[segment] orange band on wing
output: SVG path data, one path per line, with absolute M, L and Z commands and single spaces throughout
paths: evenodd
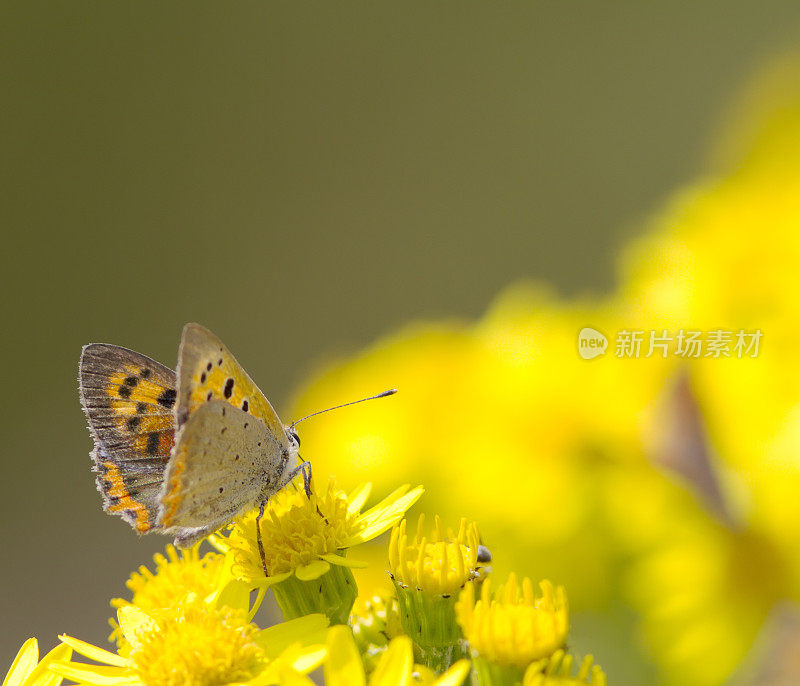
M 110 502 L 106 510 L 113 513 L 129 511 L 135 515 L 135 522 L 134 526 L 141 534 L 150 530 L 151 526 L 146 508 L 143 504 L 133 499 L 128 492 L 118 468 L 111 461 L 107 461 L 102 464 L 107 470 L 103 477 L 111 486 L 107 493 L 107 497 L 118 499 L 114 504 Z
M 166 527 L 171 526 L 172 519 L 181 501 L 182 497 L 180 493 L 181 487 L 181 476 L 185 467 L 184 454 L 182 452 L 174 455 L 171 470 L 172 471 L 168 485 L 168 489 L 165 495 L 162 499 L 162 504 L 164 507 L 164 513 L 161 524 Z

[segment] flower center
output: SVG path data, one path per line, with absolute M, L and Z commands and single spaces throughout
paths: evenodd
M 313 490 L 310 499 L 303 489 L 294 484 L 281 491 L 270 499 L 260 524 L 268 575 L 272 576 L 292 571 L 317 559 L 319 555 L 333 553 L 343 547 L 352 530 L 357 513 L 348 512 L 348 501 L 345 493 L 337 489 L 331 479 L 324 491 Z M 256 536 L 256 513 L 252 512 L 241 518 L 228 537 L 226 545 L 233 549 L 237 572 L 243 578 L 263 578 Z
M 166 556 L 159 554 L 154 556 L 156 568 L 154 573 L 142 565 L 138 572 L 132 573 L 126 584 L 133 594 L 131 601 L 120 598 L 112 599 L 111 606 L 116 609 L 132 604 L 147 612 L 174 607 L 192 592 L 202 598 L 214 592 L 224 557 L 216 553 L 209 553 L 201 557 L 197 547 L 186 549 L 179 554 L 171 544 L 166 547 Z M 115 640 L 120 647 L 124 644 L 124 638 L 115 620 L 111 620 L 114 628 L 109 640 Z
M 249 680 L 263 668 L 266 656 L 255 640 L 258 632 L 257 626 L 247 622 L 244 612 L 226 607 L 218 608 L 196 600 L 182 606 L 176 616 L 165 614 L 151 626 L 141 629 L 131 650 L 130 657 L 142 682 L 148 686 L 181 686 L 189 683 L 198 686 L 216 686 Z

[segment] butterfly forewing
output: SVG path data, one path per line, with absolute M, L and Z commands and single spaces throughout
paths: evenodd
M 177 372 L 178 378 L 178 399 L 175 411 L 176 422 L 179 428 L 185 423 L 194 411 L 204 404 L 213 400 L 222 400 L 261 420 L 273 434 L 279 443 L 288 447 L 286 432 L 273 407 L 223 343 L 212 333 L 198 324 L 190 323 L 184 327 L 180 346 Z
M 84 347 L 80 360 L 79 377 L 81 404 L 87 416 L 95 447 L 91 454 L 98 474 L 97 485 L 104 498 L 104 508 L 109 512 L 120 515 L 142 534 L 155 528 L 158 497 L 163 479 L 163 473 L 174 443 L 174 426 L 173 407 L 176 397 L 176 377 L 173 371 L 148 357 L 122 347 L 104 344 L 91 344 Z

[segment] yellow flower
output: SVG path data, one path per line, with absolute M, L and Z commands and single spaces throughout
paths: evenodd
M 393 529 L 389 547 L 389 560 L 390 574 L 396 590 L 400 616 L 405 633 L 413 640 L 418 650 L 418 659 L 426 666 L 439 671 L 465 653 L 455 614 L 456 594 L 463 586 L 479 578 L 480 560 L 486 549 L 481 549 L 477 525 L 462 518 L 457 535 L 451 530 L 445 531 L 437 514 L 433 534 L 429 537 L 424 536 L 424 516 L 420 515 L 416 535 L 409 541 L 405 519 Z
M 382 654 L 374 671 L 368 680 L 358 651 L 349 628 L 342 626 L 332 627 L 328 635 L 328 655 L 324 664 L 325 686 L 395 686 L 413 686 L 416 682 L 411 675 L 416 671 L 413 659 L 412 641 L 407 637 L 401 636 L 393 639 L 386 651 Z M 460 660 L 442 675 L 430 682 L 430 673 L 426 673 L 428 678 L 421 682 L 428 686 L 460 686 L 470 671 L 469 660 Z
M 431 595 L 448 595 L 456 593 L 465 583 L 478 577 L 480 541 L 477 525 L 462 518 L 457 536 L 451 529 L 445 533 L 438 515 L 436 515 L 434 532 L 429 539 L 424 534 L 424 515 L 419 516 L 415 539 L 409 541 L 406 531 L 407 520 L 402 520 L 399 525 L 393 528 L 389 546 L 389 561 L 391 575 L 401 585 L 417 589 Z
M 599 665 L 593 665 L 593 659 L 591 655 L 586 656 L 579 667 L 577 675 L 573 677 L 572 672 L 573 658 L 560 649 L 555 654 L 542 664 L 536 663 L 530 665 L 524 675 L 521 686 L 606 686 L 606 677 Z
M 253 686 L 275 683 L 275 672 L 280 665 L 299 671 L 309 671 L 317 666 L 325 656 L 324 646 L 312 643 L 321 640 L 327 621 L 319 615 L 311 615 L 263 630 L 248 621 L 245 610 L 209 602 L 190 596 L 178 608 L 149 614 L 131 605 L 119 608 L 117 617 L 127 647 L 124 653 L 113 653 L 68 636 L 61 636 L 61 640 L 80 654 L 101 664 L 96 665 L 82 662 L 58 662 L 51 667 L 57 673 L 78 683 L 101 686 L 179 686 L 186 684 L 197 686 L 223 686 L 227 684 L 249 684 Z M 307 645 L 300 649 L 298 641 L 302 638 Z
M 227 555 L 232 574 L 243 582 L 262 591 L 270 586 L 286 620 L 312 613 L 321 612 L 327 615 L 332 623 L 346 623 L 357 594 L 357 586 L 350 568 L 364 566 L 360 562 L 344 557 L 347 549 L 376 537 L 394 525 L 423 492 L 422 486 L 412 489 L 402 486 L 370 510 L 362 513 L 361 509 L 370 493 L 371 484 L 364 485 L 348 495 L 336 487 L 331 478 L 323 491 L 318 493 L 313 483 L 311 497 L 295 484 L 284 489 L 270 500 L 259 523 L 255 513 L 247 514 L 233 526 L 227 536 L 215 535 L 210 542 Z M 267 577 L 262 567 L 257 538 L 259 524 L 264 546 Z
M 423 493 L 422 486 L 411 489 L 403 485 L 374 507 L 362 513 L 361 509 L 370 494 L 371 484 L 365 484 L 349 494 L 336 488 L 332 478 L 323 492 L 317 492 L 313 484 L 311 498 L 294 483 L 270 499 L 260 524 L 265 552 L 268 576 L 264 578 L 256 538 L 256 513 L 250 513 L 236 523 L 228 535 L 212 537 L 212 542 L 218 549 L 233 556 L 232 571 L 237 578 L 257 586 L 270 586 L 294 575 L 304 581 L 316 579 L 330 570 L 331 566 L 353 567 L 361 564 L 345 558 L 343 553 L 349 548 L 374 538 L 393 526 Z
M 491 597 L 491 580 L 486 580 L 482 585 L 480 598 L 476 601 L 474 585 L 468 584 L 462 592 L 456 605 L 456 614 L 465 636 L 474 653 L 491 663 L 524 669 L 533 662 L 548 657 L 565 644 L 569 628 L 567 598 L 563 587 L 555 587 L 548 581 L 540 582 L 541 596 L 536 597 L 530 580 L 524 577 L 520 588 L 516 576 L 512 573 L 504 586 L 499 589 L 495 597 Z
M 178 552 L 170 543 L 166 548 L 166 556 L 159 553 L 154 556 L 155 572 L 142 565 L 137 572 L 132 573 L 126 585 L 132 593 L 131 601 L 120 598 L 112 599 L 111 606 L 116 609 L 130 605 L 134 605 L 145 612 L 173 607 L 191 593 L 204 598 L 216 591 L 222 579 L 224 556 L 210 551 L 201 557 L 199 553 L 199 545 Z M 113 618 L 110 622 L 114 629 L 109 640 L 115 640 L 119 646 L 123 636 L 116 622 Z
M 349 621 L 353 635 L 368 673 L 373 671 L 379 657 L 385 650 L 392 639 L 403 634 L 403 630 L 400 618 L 397 598 L 392 595 L 375 595 L 367 599 L 357 599 L 356 604 Z
M 3 682 L 3 686 L 59 686 L 63 678 L 48 670 L 53 661 L 68 660 L 72 653 L 71 647 L 62 644 L 47 653 L 40 662 L 37 638 L 29 638 L 22 646 L 15 657 Z

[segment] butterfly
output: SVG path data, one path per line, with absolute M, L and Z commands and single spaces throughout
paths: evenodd
M 173 535 L 176 547 L 188 547 L 224 526 L 243 513 L 258 508 L 260 521 L 267 500 L 301 472 L 310 496 L 310 463 L 298 463 L 300 441 L 293 427 L 284 425 L 268 400 L 222 342 L 206 328 L 192 322 L 183 328 L 176 372 L 133 350 L 109 344 L 89 344 L 82 349 L 79 368 L 80 399 L 94 444 L 91 456 L 105 511 L 122 517 L 140 534 L 155 532 Z M 264 565 L 263 547 L 257 525 L 259 551 Z

